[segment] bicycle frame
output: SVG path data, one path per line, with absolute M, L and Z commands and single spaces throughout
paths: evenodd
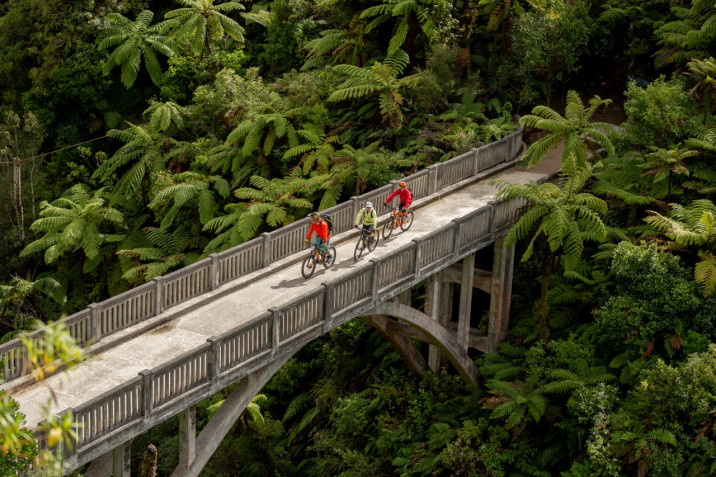
M 392 213 L 394 222 L 396 227 L 400 227 L 402 224 L 402 219 L 400 215 L 399 210 L 397 207 L 393 207 Z

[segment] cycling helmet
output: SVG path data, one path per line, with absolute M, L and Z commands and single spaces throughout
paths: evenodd
M 373 206 L 372 202 L 369 201 L 365 203 L 365 207 L 368 208 L 372 208 Z
M 311 214 L 311 218 L 315 220 L 316 219 L 320 218 L 320 214 L 317 212 L 312 212 Z
M 402 187 L 406 186 L 407 185 L 406 182 L 402 181 L 400 183 L 399 181 L 399 186 Z

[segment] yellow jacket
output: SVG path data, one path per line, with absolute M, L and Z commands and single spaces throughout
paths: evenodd
M 356 218 L 355 225 L 360 225 L 362 220 L 363 225 L 369 226 L 370 225 L 375 225 L 377 219 L 377 215 L 374 208 L 369 212 L 371 213 L 366 213 L 366 209 L 362 208 L 358 213 Z

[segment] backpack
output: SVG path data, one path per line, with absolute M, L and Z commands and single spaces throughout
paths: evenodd
M 326 222 L 328 226 L 329 234 L 332 234 L 333 230 L 333 223 L 332 219 L 330 215 L 322 212 L 321 217 Z

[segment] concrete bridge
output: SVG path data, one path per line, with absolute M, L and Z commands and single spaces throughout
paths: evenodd
M 46 403 L 54 414 L 72 412 L 80 426 L 75 447 L 65 450 L 65 470 L 70 471 L 92 461 L 87 475 L 130 476 L 129 447 L 132 439 L 164 420 L 180 415 L 180 460 L 174 476 L 197 476 L 237 418 L 270 377 L 303 345 L 354 318 L 364 316 L 393 344 L 416 374 L 445 366 L 448 361 L 468 383 L 477 384 L 477 372 L 467 350 L 493 351 L 508 329 L 514 248 L 504 248 L 502 239 L 522 211 L 521 204 L 492 201 L 496 190 L 485 182 L 494 176 L 521 183 L 551 179 L 558 168 L 528 171 L 515 165 L 522 147 L 522 128 L 505 138 L 405 178 L 417 199 L 413 206 L 415 221 L 410 231 L 394 233 L 390 240 L 381 240 L 376 250 L 355 263 L 352 254 L 357 234 L 351 229 L 356 213 L 365 201 L 383 203 L 395 183 L 370 192 L 328 210 L 334 218 L 337 260 L 332 270 L 319 269 L 310 281 L 301 278 L 299 266 L 306 253 L 302 246 L 309 219 L 301 220 L 90 307 L 65 319 L 72 334 L 92 357 L 66 373 L 58 373 L 37 384 L 26 376 L 22 345 L 16 340 L 0 346 L 0 357 L 4 359 L 6 383 L 2 387 L 19 402 L 31 428 L 43 418 Z M 195 404 L 239 380 L 239 384 L 200 434 L 196 435 Z M 480 299 L 489 300 L 489 331 L 484 335 L 471 328 L 470 320 L 474 289 L 485 291 Z M 492 270 L 475 269 L 475 252 L 494 244 Z M 423 281 L 427 286 L 423 312 L 411 306 L 410 288 Z M 430 343 L 428 357 L 420 353 L 412 340 Z M 453 311 L 453 293 L 460 295 Z

